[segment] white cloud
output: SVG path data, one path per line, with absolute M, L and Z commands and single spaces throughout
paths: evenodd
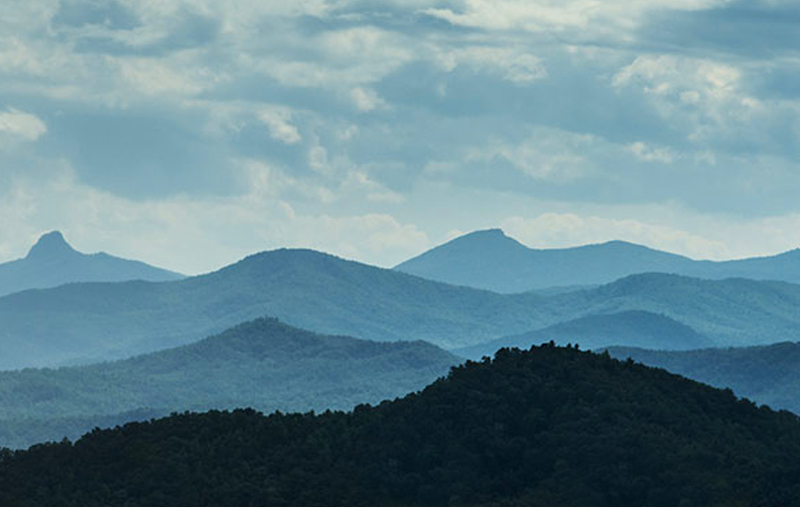
M 500 74 L 503 79 L 519 85 L 527 84 L 547 77 L 547 71 L 541 59 L 523 49 L 497 46 L 469 46 L 467 47 L 435 52 L 435 58 L 438 64 L 449 71 L 460 65 L 482 71 L 487 71 Z
M 29 141 L 35 141 L 47 132 L 47 125 L 39 118 L 33 114 L 21 111 L 13 108 L 10 108 L 5 111 L 0 113 L 0 131 L 15 136 L 17 136 Z
M 352 101 L 358 110 L 362 112 L 369 112 L 378 109 L 386 109 L 388 106 L 386 102 L 381 98 L 377 94 L 373 89 L 360 87 L 357 87 L 351 90 L 350 95 Z
M 662 147 L 654 147 L 642 142 L 636 142 L 631 144 L 628 148 L 635 156 L 639 160 L 646 162 L 656 162 L 664 164 L 668 164 L 672 163 L 676 156 L 674 152 L 668 148 Z
M 45 182 L 19 178 L 11 187 L 0 190 L 0 253 L 3 261 L 24 255 L 39 233 L 59 228 L 75 246 L 84 251 L 105 251 L 190 273 L 206 272 L 235 261 L 254 252 L 287 246 L 312 248 L 389 267 L 430 245 L 425 233 L 412 224 L 404 224 L 385 213 L 340 214 L 298 212 L 287 199 L 297 181 L 266 165 L 250 161 L 242 167 L 249 186 L 245 193 L 224 198 L 194 198 L 185 195 L 162 200 L 130 200 L 80 184 L 70 168 L 64 168 L 54 177 Z
M 302 138 L 296 126 L 291 123 L 292 115 L 292 111 L 288 108 L 276 106 L 272 106 L 263 108 L 259 115 L 260 120 L 266 124 L 272 138 L 280 141 L 286 144 L 295 144 L 301 141 Z
M 593 136 L 540 127 L 534 129 L 529 137 L 521 143 L 513 144 L 498 140 L 492 141 L 487 146 L 468 149 L 466 159 L 470 162 L 480 161 L 486 163 L 490 163 L 498 159 L 504 160 L 520 171 L 536 179 L 555 182 L 568 182 L 595 172 L 596 168 L 594 162 L 586 155 L 592 152 L 600 141 Z

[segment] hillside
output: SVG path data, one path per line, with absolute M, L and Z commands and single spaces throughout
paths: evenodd
M 29 289 L 51 288 L 68 283 L 81 282 L 114 282 L 132 280 L 161 281 L 177 280 L 184 277 L 180 274 L 153 267 L 141 262 L 114 257 L 105 253 L 87 254 L 76 251 L 69 245 L 60 232 L 55 231 L 42 236 L 29 252 L 25 258 L 0 264 L 0 296 Z
M 263 416 L 253 411 L 186 414 L 105 431 L 95 431 L 76 442 L 37 446 L 28 451 L 2 454 L 0 460 L 0 505 L 14 507 L 65 505 L 96 507 L 172 505 L 269 506 L 444 506 L 610 507 L 741 506 L 785 507 L 800 497 L 800 421 L 793 414 L 773 412 L 721 391 L 665 372 L 574 349 L 544 347 L 525 352 L 505 350 L 492 361 L 466 364 L 418 394 L 374 407 L 360 406 L 350 413 Z
M 774 256 L 721 262 L 700 261 L 634 244 L 620 241 L 558 249 L 531 249 L 507 236 L 499 229 L 490 229 L 461 236 L 396 266 L 396 270 L 447 283 L 490 290 L 501 293 L 512 293 L 556 287 L 587 286 L 605 284 L 629 275 L 651 272 L 669 273 L 708 279 L 747 278 L 762 280 L 774 280 L 800 283 L 800 249 Z
M 28 366 L 49 366 L 125 357 L 189 343 L 237 324 L 268 314 L 290 324 L 326 334 L 341 334 L 381 341 L 426 340 L 444 348 L 476 343 L 506 334 L 538 327 L 537 295 L 510 297 L 479 290 L 449 286 L 400 273 L 345 260 L 310 250 L 279 250 L 257 254 L 211 274 L 165 283 L 142 282 L 74 284 L 47 290 L 23 292 L 0 298 L 0 370 Z
M 175 411 L 251 407 L 265 411 L 300 411 L 351 408 L 360 403 L 373 403 L 403 395 L 421 388 L 446 373 L 459 359 L 425 342 L 380 343 L 339 336 L 323 336 L 288 326 L 273 319 L 258 319 L 190 345 L 111 363 L 51 370 L 28 369 L 16 372 L 0 372 L 0 447 L 25 446 L 41 440 L 59 440 L 66 435 L 73 439 L 105 421 L 115 422 L 135 417 L 137 411 L 148 409 L 148 413 L 165 415 Z
M 575 344 L 585 349 L 595 349 L 615 344 L 640 347 L 658 347 L 668 349 L 695 349 L 711 345 L 709 340 L 689 327 L 663 315 L 637 310 L 616 313 L 583 317 L 526 333 L 505 337 L 482 344 L 452 351 L 457 355 L 471 359 L 479 359 L 484 356 L 492 357 L 498 349 L 505 347 L 525 348 L 551 341 L 559 345 Z
M 800 343 L 785 342 L 767 346 L 685 351 L 657 351 L 634 348 L 614 347 L 608 348 L 613 357 L 624 358 L 630 357 L 645 364 L 666 369 L 670 371 L 717 387 L 733 389 L 737 395 L 749 398 L 777 409 L 787 409 L 800 415 Z

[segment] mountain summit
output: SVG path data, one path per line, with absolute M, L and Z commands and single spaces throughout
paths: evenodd
M 42 235 L 35 245 L 31 248 L 25 259 L 53 259 L 79 253 L 71 247 L 60 231 L 54 231 Z
M 505 293 L 511 293 L 560 287 L 587 286 L 605 284 L 630 275 L 652 272 L 668 273 L 710 279 L 737 277 L 800 283 L 800 252 L 793 251 L 774 256 L 721 262 L 701 261 L 619 240 L 568 248 L 548 249 L 535 249 L 527 247 L 506 235 L 499 228 L 473 232 L 447 242 L 396 266 L 395 270 L 442 282 Z
M 41 236 L 24 258 L 0 264 L 0 296 L 29 289 L 40 289 L 54 287 L 68 283 L 81 282 L 114 282 L 134 280 L 159 281 L 177 280 L 184 277 L 179 274 L 151 266 L 144 263 L 115 257 L 104 253 L 84 254 L 72 248 L 60 231 L 52 231 Z

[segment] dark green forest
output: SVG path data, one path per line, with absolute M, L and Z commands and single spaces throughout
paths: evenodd
M 106 426 L 178 411 L 251 407 L 267 412 L 336 409 L 347 410 L 361 403 L 375 403 L 420 389 L 447 372 L 460 359 L 425 342 L 375 342 L 340 336 L 321 335 L 291 327 L 276 320 L 263 318 L 237 326 L 225 332 L 190 345 L 114 362 L 80 367 L 0 372 L 0 446 L 23 447 L 45 440 L 59 440 L 65 436 L 75 438 L 97 426 Z
M 39 445 L 27 451 L 3 451 L 0 460 L 0 504 L 5 507 L 224 506 L 378 506 L 689 507 L 792 507 L 800 496 L 800 422 L 796 416 L 737 399 L 730 390 L 718 390 L 660 370 L 589 352 L 546 345 L 526 351 L 502 349 L 493 360 L 466 363 L 420 392 L 373 407 L 362 405 L 349 412 L 263 415 L 253 410 L 178 414 L 163 419 L 93 432 L 73 444 L 67 442 Z

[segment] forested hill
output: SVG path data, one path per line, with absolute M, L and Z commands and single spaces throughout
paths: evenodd
M 142 262 L 115 257 L 105 253 L 85 254 L 73 249 L 59 231 L 53 231 L 42 236 L 29 252 L 25 258 L 0 264 L 0 296 L 29 289 L 55 287 L 66 283 L 87 282 L 113 282 L 133 280 L 160 281 L 169 281 L 181 279 L 183 275 L 151 266 Z
M 800 343 L 785 342 L 766 346 L 734 348 L 707 349 L 686 351 L 662 351 L 617 347 L 610 348 L 609 352 L 614 356 L 623 359 L 629 357 L 646 364 L 667 369 L 672 372 L 721 388 L 728 387 L 734 390 L 739 396 L 744 396 L 775 408 L 790 410 L 800 415 Z
M 571 348 L 541 347 L 530 351 L 504 350 L 492 361 L 465 364 L 419 393 L 372 408 L 363 406 L 350 413 L 263 416 L 252 411 L 187 414 L 90 434 L 77 442 L 37 446 L 25 452 L 3 454 L 0 460 L 0 505 L 11 507 L 79 505 L 83 507 L 192 506 L 445 506 L 616 507 L 737 506 L 790 507 L 800 496 L 800 422 L 796 416 L 758 407 L 735 396 L 662 371 Z
M 450 367 L 460 362 L 456 357 L 425 342 L 381 343 L 340 336 L 324 336 L 288 326 L 274 319 L 259 319 L 190 345 L 115 362 L 81 367 L 0 372 L 0 447 L 23 447 L 46 440 L 59 440 L 65 436 L 74 438 L 108 421 L 131 420 L 144 411 L 164 415 L 178 411 L 251 407 L 265 411 L 300 411 L 351 408 L 358 404 L 392 399 L 420 389 L 449 371 Z

